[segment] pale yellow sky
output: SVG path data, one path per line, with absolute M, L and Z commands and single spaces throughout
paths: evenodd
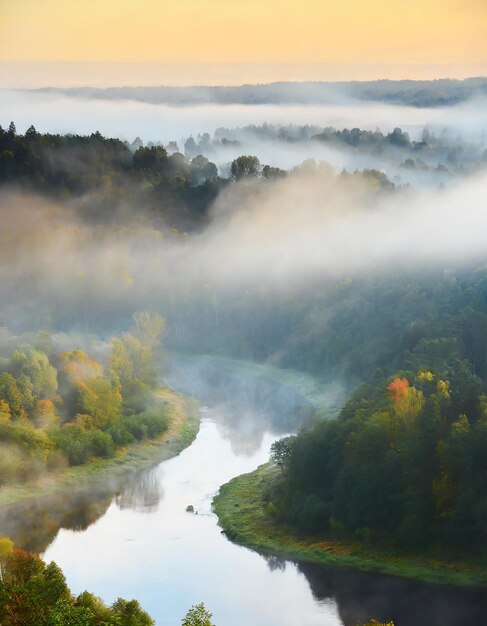
M 54 68 L 58 62 L 90 62 L 179 65 L 170 82 L 184 82 L 184 64 L 202 64 L 200 82 L 218 82 L 210 68 L 223 63 L 228 67 L 249 67 L 255 64 L 267 67 L 264 80 L 272 79 L 274 66 L 276 79 L 285 80 L 287 66 L 290 79 L 342 79 L 390 77 L 429 78 L 437 76 L 458 76 L 487 74 L 487 0 L 0 0 L 0 60 L 22 73 L 28 64 L 12 66 L 11 62 L 52 62 L 42 68 Z M 193 74 L 189 72 L 187 82 L 194 83 Z

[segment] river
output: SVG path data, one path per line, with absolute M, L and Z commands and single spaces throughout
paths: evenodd
M 203 365 L 197 361 L 180 359 L 173 369 L 170 382 L 175 387 L 198 398 L 201 404 L 201 427 L 195 442 L 178 456 L 129 478 L 123 485 L 109 486 L 105 492 L 57 502 L 49 513 L 40 506 L 26 519 L 36 520 L 25 533 L 24 544 L 45 547 L 44 559 L 55 561 L 61 566 L 74 593 L 88 589 L 110 603 L 118 597 L 135 597 L 156 620 L 157 626 L 177 626 L 191 605 L 204 601 L 217 626 L 353 626 L 372 617 L 383 620 L 394 619 L 396 626 L 434 626 L 481 625 L 487 623 L 486 594 L 478 590 L 449 588 L 266 557 L 230 542 L 220 530 L 210 502 L 220 486 L 236 475 L 250 471 L 267 460 L 270 446 L 275 439 L 296 429 L 307 417 L 301 398 L 290 390 L 267 380 L 231 370 L 221 365 Z M 192 504 L 197 514 L 185 511 Z M 56 507 L 63 513 L 52 514 Z

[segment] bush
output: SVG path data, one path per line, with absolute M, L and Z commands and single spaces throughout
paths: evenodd
M 111 607 L 107 607 L 101 599 L 86 591 L 74 598 L 66 583 L 63 571 L 54 563 L 46 564 L 39 555 L 16 549 L 8 554 L 3 579 L 0 583 L 0 623 L 4 626 L 24 625 L 47 626 L 153 626 L 154 622 L 135 600 L 118 599 Z
M 148 435 L 150 437 L 155 437 L 161 434 L 167 430 L 169 421 L 166 414 L 162 413 L 160 409 L 153 409 L 137 415 L 138 419 L 146 426 Z
M 148 435 L 147 427 L 139 420 L 137 416 L 134 416 L 123 419 L 123 425 L 127 430 L 136 440 L 140 440 L 145 439 Z
M 108 431 L 111 435 L 112 439 L 116 446 L 122 446 L 130 444 L 134 442 L 135 438 L 131 432 L 127 429 L 123 422 L 122 424 L 111 427 Z
M 0 441 L 12 443 L 18 445 L 24 451 L 46 460 L 52 447 L 52 442 L 46 433 L 35 429 L 27 421 L 24 423 L 18 423 L 0 422 Z
M 168 418 L 166 414 L 162 413 L 160 409 L 155 408 L 150 410 L 128 417 L 122 419 L 118 428 L 123 432 L 127 433 L 135 439 L 140 441 L 148 437 L 155 437 L 166 431 L 168 427 Z
M 112 437 L 108 432 L 104 432 L 99 430 L 87 431 L 90 436 L 90 440 L 92 455 L 106 458 L 114 455 L 115 449 L 114 443 Z
M 115 448 L 113 440 L 109 433 L 94 429 L 85 431 L 76 426 L 67 426 L 49 432 L 52 439 L 67 458 L 70 465 L 79 465 L 87 462 L 88 459 L 93 456 L 108 457 L 113 456 Z

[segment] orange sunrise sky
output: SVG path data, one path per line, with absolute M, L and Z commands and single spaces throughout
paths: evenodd
M 461 77 L 487 74 L 487 0 L 108 0 L 0 0 L 0 79 L 5 85 L 74 84 L 202 84 L 256 82 L 275 80 L 349 80 L 356 79 Z

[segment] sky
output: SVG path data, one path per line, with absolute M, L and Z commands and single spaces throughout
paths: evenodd
M 68 84 L 205 84 L 251 82 L 275 80 L 349 80 L 353 79 L 462 77 L 487 74 L 487 0 L 102 0 L 0 0 L 0 80 L 10 86 L 23 83 Z

